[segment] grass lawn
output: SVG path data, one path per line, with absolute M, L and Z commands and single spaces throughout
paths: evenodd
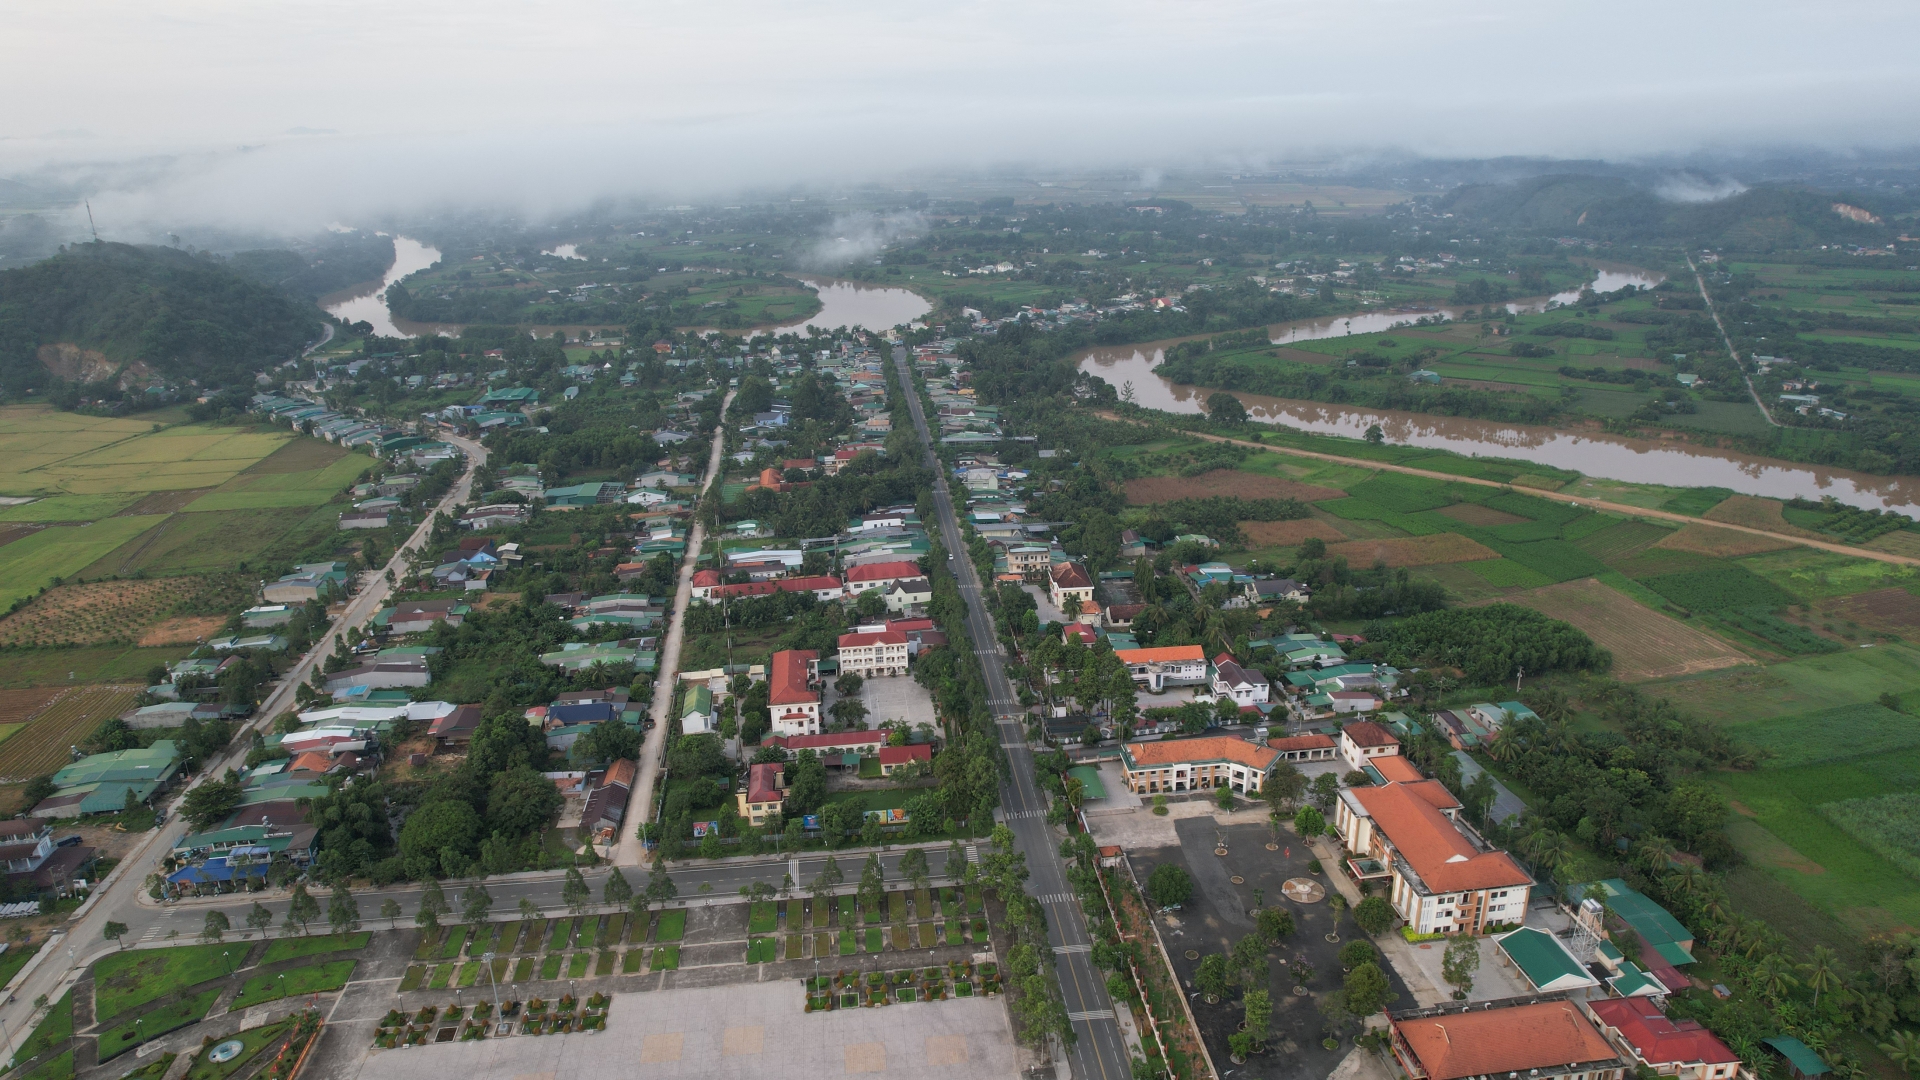
M 685 909 L 675 909 L 661 912 L 658 917 L 655 930 L 654 940 L 658 942 L 678 942 L 684 937 L 686 916 Z
M 583 949 L 590 949 L 594 947 L 599 931 L 599 919 L 587 918 L 582 921 L 575 947 Z
M 428 989 L 444 989 L 449 987 L 456 967 L 454 963 L 441 963 L 434 967 L 433 971 L 428 983 Z
M 542 959 L 540 967 L 540 978 L 544 980 L 551 980 L 559 977 L 565 957 L 565 953 L 553 952 L 545 955 Z
M 464 926 L 454 927 L 444 942 L 439 952 L 439 958 L 444 959 L 455 959 L 460 956 L 469 932 L 468 928 Z
M 770 901 L 757 901 L 752 904 L 748 928 L 749 934 L 764 934 L 772 932 L 776 928 L 778 915 L 776 905 Z
M 954 889 L 950 887 L 942 887 L 939 891 L 941 914 L 949 918 L 953 918 L 962 914 L 962 904 Z
M 417 960 L 429 960 L 435 956 L 435 948 L 440 936 L 446 932 L 445 928 L 438 928 L 424 932 L 422 937 L 414 952 L 413 958 Z
M 75 1075 L 72 1050 L 68 1050 L 57 1057 L 49 1060 L 23 1076 L 19 1080 L 71 1080 Z
M 622 956 L 621 971 L 625 973 L 636 973 L 644 970 L 643 965 L 645 949 L 640 947 L 635 947 L 627 950 Z
M 32 944 L 21 947 L 10 948 L 4 955 L 0 955 L 0 985 L 5 985 L 39 949 L 39 944 Z
M 675 945 L 667 945 L 653 949 L 649 970 L 653 971 L 668 970 L 676 970 L 679 966 L 679 947 Z
M 220 992 L 216 987 L 188 997 L 177 999 L 120 1026 L 101 1033 L 98 1038 L 99 1057 L 103 1060 L 133 1049 L 142 1042 L 197 1022 L 203 1018 Z
M 547 924 L 544 919 L 537 919 L 523 924 L 525 929 L 517 944 L 516 951 L 526 953 L 538 951 L 540 945 L 543 940 Z
M 470 961 L 463 965 L 455 981 L 455 986 L 463 988 L 472 986 L 477 983 L 482 972 L 486 965 L 477 961 Z
M 104 1020 L 156 999 L 181 992 L 195 985 L 227 975 L 227 961 L 222 952 L 232 952 L 232 946 L 203 945 L 166 949 L 117 952 L 101 960 L 94 968 L 96 1018 Z
M 896 923 L 904 921 L 907 916 L 907 895 L 903 892 L 892 892 L 887 894 L 888 920 Z
M 897 924 L 890 927 L 890 936 L 892 947 L 897 951 L 904 951 L 912 947 L 911 934 L 911 927 Z
M 601 951 L 598 955 L 594 970 L 595 977 L 613 974 L 617 955 L 615 951 L 609 949 Z
M 624 942 L 627 922 L 627 915 L 623 913 L 618 913 L 609 917 L 601 940 L 603 946 L 620 944 Z
M 516 982 L 523 982 L 529 980 L 532 976 L 534 968 L 534 960 L 531 956 L 520 958 L 514 968 L 512 979 Z
M 746 955 L 746 963 L 764 963 L 773 961 L 776 957 L 776 943 L 772 938 L 764 937 L 756 937 L 750 939 Z
M 883 933 L 879 927 L 868 927 L 865 932 L 865 951 L 872 953 L 882 952 L 883 947 Z
M 18 1063 L 37 1057 L 70 1037 L 72 1033 L 72 996 L 70 991 L 52 1006 L 44 1020 L 16 1050 L 13 1062 Z
M 944 926 L 944 937 L 947 945 L 959 945 L 963 943 L 963 935 L 961 923 L 956 919 L 950 919 Z
M 410 965 L 404 974 L 399 987 L 402 992 L 417 989 L 422 985 L 428 969 L 420 965 Z
M 788 934 L 785 939 L 784 954 L 785 959 L 793 960 L 803 958 L 804 952 L 804 935 L 798 934 Z
M 554 922 L 551 936 L 546 946 L 547 951 L 565 950 L 572 938 L 575 922 L 571 917 Z
M 1739 724 L 1873 701 L 1883 692 L 1903 693 L 1913 687 L 1913 672 L 1920 669 L 1920 650 L 1905 644 L 1883 644 L 1871 649 L 1852 649 L 1775 664 L 1761 669 L 1745 667 L 1646 683 L 1641 688 L 1652 696 L 1669 698 L 1677 708 L 1728 724 L 1740 738 Z
M 188 1069 L 186 1080 L 221 1080 L 232 1075 L 254 1059 L 256 1055 L 286 1034 L 291 1021 L 287 1020 L 265 1025 L 234 1036 L 241 1040 L 244 1049 L 230 1061 L 216 1064 L 201 1057 Z
M 567 967 L 567 978 L 578 978 L 586 975 L 593 955 L 586 952 L 575 952 L 570 955 Z
M 858 950 L 856 935 L 850 932 L 840 932 L 836 934 L 838 954 L 842 956 L 854 955 Z
M 327 935 L 277 940 L 270 944 L 260 961 L 260 965 L 267 965 L 282 961 L 335 951 L 354 950 L 365 948 L 371 936 L 368 931 L 345 936 Z

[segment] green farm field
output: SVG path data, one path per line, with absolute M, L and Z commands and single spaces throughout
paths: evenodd
M 174 514 L 150 533 L 109 553 L 82 571 L 83 577 L 122 576 L 138 572 L 159 575 L 208 572 L 235 568 L 238 564 L 271 561 L 274 554 L 291 557 L 294 551 L 336 533 L 337 510 L 295 506 L 279 508 L 235 510 L 208 513 L 194 512 Z
M 32 595 L 56 577 L 68 577 L 80 571 L 102 556 L 159 524 L 165 515 L 107 518 L 85 525 L 48 527 L 0 548 L 0 606 L 9 605 L 19 598 Z

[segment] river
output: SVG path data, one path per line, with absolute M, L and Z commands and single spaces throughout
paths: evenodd
M 1531 461 L 1597 478 L 1680 487 L 1721 487 L 1745 494 L 1782 499 L 1833 496 L 1843 503 L 1867 509 L 1893 509 L 1912 515 L 1920 502 L 1920 483 L 1910 477 L 1884 477 L 1685 444 L 1482 420 L 1296 400 L 1232 391 L 1255 421 L 1322 434 L 1360 437 L 1375 423 L 1382 427 L 1387 443 L 1452 451 L 1460 454 Z M 1079 358 L 1079 369 L 1106 380 L 1124 394 L 1131 383 L 1133 401 L 1145 407 L 1181 414 L 1200 414 L 1211 389 L 1175 383 L 1153 372 L 1163 356 L 1158 344 L 1090 350 Z
M 822 309 L 815 314 L 770 327 L 754 328 L 752 335 L 804 330 L 809 324 L 824 330 L 834 330 L 857 325 L 870 330 L 884 330 L 914 321 L 932 311 L 932 305 L 918 294 L 903 288 L 874 285 L 869 283 L 811 275 L 791 275 L 814 288 L 822 304 Z
M 1439 316 L 1454 320 L 1473 306 L 1449 306 L 1413 311 L 1384 311 L 1301 320 L 1272 327 L 1271 340 L 1276 344 L 1281 344 L 1392 330 L 1403 324 L 1411 324 L 1416 318 Z M 1589 285 L 1597 292 L 1612 292 L 1630 285 L 1651 288 L 1664 280 L 1664 275 L 1631 269 L 1598 269 L 1596 279 Z M 1538 313 L 1553 304 L 1570 304 L 1577 300 L 1582 290 L 1573 289 L 1542 298 L 1509 302 L 1501 305 L 1508 313 L 1521 314 Z
M 437 249 L 410 238 L 395 236 L 395 259 L 379 282 L 356 293 L 337 299 L 330 297 L 323 299 L 324 309 L 330 314 L 349 323 L 364 321 L 372 325 L 376 334 L 391 337 L 412 337 L 435 333 L 457 333 L 459 328 L 396 321 L 387 307 L 385 296 L 388 287 L 412 274 L 429 268 L 440 260 L 442 253 Z

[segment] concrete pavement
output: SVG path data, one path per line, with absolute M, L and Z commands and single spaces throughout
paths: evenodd
M 327 633 L 279 681 L 258 710 L 253 721 L 238 733 L 228 754 L 207 764 L 189 785 L 178 792 L 168 808 L 168 824 L 147 834 L 71 917 L 65 935 L 49 941 L 21 973 L 12 994 L 0 1004 L 0 1024 L 16 1046 L 44 1016 L 30 1004 L 41 994 L 56 1002 L 83 969 L 99 955 L 113 950 L 103 935 L 107 922 L 147 924 L 141 913 L 153 914 L 156 903 L 146 896 L 144 882 L 158 860 L 189 828 L 177 811 L 188 789 L 243 763 L 252 730 L 264 730 L 279 713 L 292 705 L 295 688 L 304 682 L 316 664 L 322 663 L 349 628 L 365 624 L 391 590 L 383 574 L 374 574 Z M 385 569 L 404 572 L 406 554 L 423 546 L 431 530 L 434 514 L 465 501 L 470 495 L 474 468 L 486 461 L 486 449 L 471 441 L 448 436 L 468 456 L 469 469 L 393 555 Z M 199 932 L 197 924 L 181 937 Z
M 1035 783 L 1032 753 L 1025 740 L 1025 714 L 1007 676 L 990 615 L 983 604 L 975 570 L 968 558 L 944 472 L 932 452 L 928 427 L 904 347 L 895 347 L 894 361 L 928 463 L 935 473 L 933 496 L 943 542 L 953 557 L 949 564 L 965 603 L 968 636 L 981 667 L 1000 740 L 1012 769 L 1002 784 L 1002 811 L 1029 868 L 1028 892 L 1043 899 L 1064 1004 L 1078 1038 L 1071 1055 L 1075 1080 L 1130 1080 L 1132 1059 L 1115 1019 L 1114 1006 L 1090 954 L 1091 941 L 1079 903 L 1067 881 L 1052 829 L 1045 822 L 1046 802 Z
M 620 866 L 638 866 L 645 860 L 646 849 L 640 837 L 640 826 L 650 818 L 654 792 L 663 764 L 670 712 L 674 702 L 686 611 L 691 599 L 691 581 L 705 537 L 704 527 L 697 519 L 689 533 L 687 552 L 681 566 L 671 619 L 659 656 L 651 715 L 653 726 L 648 730 L 639 758 L 639 769 L 611 861 Z M 726 415 L 736 392 L 730 390 L 724 397 L 710 452 L 710 459 L 699 489 L 704 496 L 716 478 L 722 461 Z

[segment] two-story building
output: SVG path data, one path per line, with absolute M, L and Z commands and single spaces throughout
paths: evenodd
M 783 763 L 758 763 L 750 765 L 744 788 L 737 793 L 738 816 L 756 828 L 764 825 L 769 817 L 782 812 L 786 795 L 786 782 Z
M 1350 769 L 1359 770 L 1377 758 L 1399 755 L 1400 744 L 1397 738 L 1382 725 L 1369 721 L 1358 721 L 1346 724 L 1341 730 L 1339 737 L 1339 750 L 1341 758 L 1346 762 Z
M 1244 794 L 1258 794 L 1279 759 L 1279 753 L 1271 748 L 1230 736 L 1211 737 L 1122 744 L 1121 750 L 1123 770 L 1130 790 L 1141 795 L 1207 790 L 1227 787 Z
M 1127 667 L 1131 678 L 1156 693 L 1171 685 L 1193 685 L 1206 683 L 1208 663 L 1204 649 L 1199 645 L 1116 650 L 1115 654 Z
M 773 733 L 787 736 L 817 734 L 821 729 L 821 696 L 817 688 L 818 670 L 818 653 L 812 650 L 783 650 L 773 654 L 769 671 L 769 702 L 770 722 Z
M 1524 923 L 1532 880 L 1509 855 L 1494 849 L 1459 817 L 1460 804 L 1439 781 L 1430 779 L 1340 790 L 1333 823 L 1346 849 L 1348 865 L 1355 879 L 1388 884 L 1388 902 L 1415 933 L 1485 933 L 1490 926 Z
M 1558 999 L 1521 998 L 1489 1003 L 1453 1003 L 1390 1014 L 1390 1046 L 1409 1080 L 1465 1080 L 1472 1077 L 1519 1077 L 1528 1080 L 1621 1080 L 1633 1071 L 1575 1003 Z
M 841 671 L 858 674 L 864 678 L 907 674 L 909 661 L 909 642 L 906 634 L 900 630 L 879 629 L 858 631 L 839 636 L 837 658 Z
M 1069 562 L 1053 566 L 1051 571 L 1049 593 L 1052 603 L 1063 611 L 1067 611 L 1068 599 L 1076 600 L 1082 608 L 1092 602 L 1094 589 L 1092 580 L 1085 569 L 1078 564 Z
M 916 562 L 896 561 L 883 561 L 850 567 L 845 573 L 845 587 L 847 594 L 856 596 L 871 589 L 885 589 L 897 581 L 925 577 L 926 573 Z
M 1242 707 L 1268 703 L 1271 687 L 1265 675 L 1256 670 L 1243 669 L 1230 654 L 1222 653 L 1211 662 L 1211 687 L 1216 698 L 1229 698 Z
M 1733 1080 L 1741 1071 L 1741 1059 L 1726 1044 L 1695 1020 L 1672 1021 L 1647 997 L 1634 996 L 1583 1001 L 1584 1010 L 1605 1038 L 1628 1060 L 1644 1065 L 1660 1076 L 1686 1080 Z

